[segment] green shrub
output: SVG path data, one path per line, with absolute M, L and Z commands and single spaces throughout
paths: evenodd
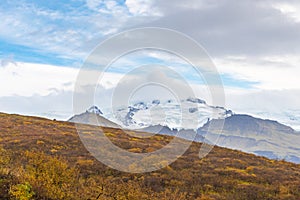
M 12 199 L 21 200 L 29 200 L 33 197 L 35 193 L 33 192 L 32 187 L 27 181 L 26 183 L 22 184 L 13 185 L 10 189 L 9 193 Z

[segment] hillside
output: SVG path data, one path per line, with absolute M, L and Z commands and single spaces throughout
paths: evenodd
M 97 106 L 93 106 L 82 113 L 74 116 L 69 121 L 71 122 L 117 128 L 121 126 L 127 129 L 136 130 L 140 130 L 144 132 L 156 133 L 173 136 L 179 134 L 183 139 L 216 144 L 219 146 L 237 150 L 277 160 L 284 160 L 298 164 L 300 164 L 300 133 L 290 127 L 273 120 L 259 118 L 243 114 L 234 114 L 233 112 L 222 107 L 208 106 L 204 100 L 189 98 L 181 101 L 182 106 L 175 102 L 169 101 L 162 102 L 158 100 L 154 100 L 151 102 L 139 102 L 128 107 L 117 109 L 115 114 L 109 113 L 104 114 Z M 184 111 L 189 125 L 180 127 L 180 114 L 176 113 L 181 106 Z M 165 116 L 165 123 L 162 116 L 164 109 L 169 116 Z M 209 117 L 212 111 L 217 113 L 213 119 Z M 194 119 L 198 119 L 202 122 L 197 125 L 198 121 Z M 210 126 L 211 122 L 218 126 Z M 196 139 L 194 136 L 196 129 L 197 131 Z M 222 131 L 220 130 L 220 126 L 223 126 Z M 149 119 L 150 115 L 154 119 Z M 148 114 L 151 109 L 151 115 Z
M 273 159 L 281 159 L 300 164 L 300 133 L 295 131 L 290 127 L 284 125 L 272 120 L 256 118 L 248 115 L 235 114 L 225 119 L 222 133 L 219 137 L 219 134 L 213 134 L 218 131 L 212 126 L 208 131 L 212 132 L 205 137 L 209 140 L 214 141 L 218 138 L 217 145 L 234 149 L 242 150 L 242 151 L 256 154 L 267 157 Z M 198 130 L 199 134 L 204 133 L 208 130 L 209 124 L 212 122 L 217 124 L 220 120 L 213 119 L 212 121 L 206 124 L 200 129 Z
M 293 164 L 283 161 L 276 161 L 238 151 L 219 147 L 215 147 L 205 159 L 199 159 L 198 155 L 201 143 L 193 143 L 185 154 L 169 166 L 158 171 L 141 174 L 124 173 L 107 167 L 93 158 L 81 143 L 73 123 L 53 121 L 41 118 L 0 113 L 0 143 L 2 147 L 0 153 L 0 199 L 20 199 L 21 195 L 36 199 L 199 199 L 248 199 L 283 199 L 296 200 L 300 199 L 300 165 Z M 108 128 L 102 128 L 114 144 L 133 152 L 149 152 L 160 148 L 172 140 L 171 136 L 156 135 L 145 139 L 131 137 L 123 133 L 120 129 Z M 84 125 L 87 135 L 100 128 L 94 126 Z
M 70 122 L 86 124 L 94 125 L 99 126 L 110 127 L 115 128 L 119 128 L 121 127 L 117 124 L 101 116 L 103 114 L 100 109 L 96 106 L 92 106 L 83 113 L 72 116 L 68 121 Z
M 261 119 L 253 117 L 249 115 L 237 114 L 235 114 L 225 119 L 224 125 L 223 129 L 228 132 L 234 132 L 240 135 L 244 135 L 256 133 L 254 134 L 258 135 L 269 134 L 275 131 L 278 132 L 283 132 L 287 134 L 294 134 L 295 132 L 291 127 L 281 124 L 276 121 L 265 119 Z M 205 124 L 205 125 L 202 129 L 206 130 L 209 124 Z M 219 120 L 213 119 L 213 121 L 217 121 Z

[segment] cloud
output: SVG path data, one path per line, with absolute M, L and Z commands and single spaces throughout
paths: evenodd
M 10 96 L 14 95 L 25 96 L 30 96 L 36 94 L 45 95 L 49 94 L 51 89 L 54 88 L 68 91 L 72 90 L 73 86 L 72 84 L 66 84 L 74 81 L 78 72 L 78 69 L 56 66 L 39 64 L 14 62 L 6 62 L 6 65 L 0 68 L 0 83 L 2 86 L 0 90 L 1 96 Z
M 300 60 L 298 56 L 293 55 L 289 55 L 283 56 L 283 55 L 279 56 L 246 57 L 227 57 L 216 59 L 214 60 L 219 70 L 222 74 L 226 74 L 230 75 L 234 79 L 238 79 L 238 80 L 255 82 L 257 83 L 253 86 L 257 89 L 264 90 L 271 90 L 294 89 L 300 89 L 299 80 L 300 69 L 299 66 Z
M 293 1 L 282 1 L 272 2 L 271 6 L 278 10 L 282 13 L 288 17 L 289 17 L 296 21 L 296 22 L 300 22 L 300 3 L 297 1 L 291 0 Z
M 249 91 L 226 88 L 225 90 L 226 98 L 226 107 L 233 110 L 236 113 L 249 114 L 261 118 L 276 120 L 287 125 L 291 126 L 296 129 L 300 131 L 300 119 L 299 121 L 300 113 L 300 104 L 299 99 L 300 93 L 300 89 L 288 89 L 260 90 L 255 90 Z
M 286 54 L 300 52 L 300 38 L 299 40 L 300 28 L 299 23 L 293 20 L 270 5 L 278 1 L 254 1 L 250 0 L 242 1 L 223 0 L 215 1 L 198 1 L 196 9 L 192 9 L 191 6 L 185 5 L 180 1 L 175 1 L 170 2 L 162 1 L 157 1 L 156 5 L 164 14 L 161 18 L 149 23 L 143 23 L 147 26 L 156 26 L 172 28 L 187 34 L 204 46 L 213 57 L 229 55 L 261 55 Z
M 63 7 L 42 6 L 38 3 L 26 3 L 22 2 L 4 3 L 0 8 L 0 17 L 4 19 L 0 26 L 3 31 L 0 34 L 0 39 L 32 47 L 46 52 L 59 53 L 62 58 L 71 58 L 75 60 L 82 60 L 95 45 L 109 35 L 130 28 L 148 26 L 168 27 L 180 31 L 192 37 L 205 47 L 213 57 L 229 55 L 259 55 L 288 54 L 300 52 L 299 38 L 300 30 L 299 22 L 293 16 L 298 16 L 299 2 L 290 0 L 284 2 L 273 0 L 254 1 L 250 0 L 241 1 L 223 0 L 216 1 L 200 0 L 193 0 L 185 2 L 179 0 L 165 1 L 133 1 L 129 0 L 122 3 L 116 1 L 89 0 L 80 2 L 66 1 Z
M 99 4 L 100 8 L 92 11 L 86 7 L 85 3 L 79 4 L 72 1 L 66 1 L 64 7 L 59 7 L 51 8 L 39 5 L 43 3 L 25 3 L 22 1 L 18 2 L 3 4 L 0 8 L 0 18 L 4 19 L 0 26 L 1 30 L 5 30 L 0 32 L 0 41 L 3 40 L 8 43 L 21 45 L 46 53 L 54 53 L 60 56 L 57 59 L 72 59 L 76 61 L 81 60 L 88 54 L 91 49 L 95 47 L 95 40 L 99 42 L 104 39 L 105 35 L 117 32 L 128 20 L 129 14 L 125 6 L 119 5 L 110 1 L 92 1 L 88 4 L 90 8 Z M 91 48 L 85 50 L 85 46 L 93 39 Z M 100 9 L 104 10 L 102 13 Z
M 154 2 L 153 1 L 143 0 L 137 0 L 139 1 L 133 0 L 126 0 L 126 2 L 125 3 L 130 13 L 134 15 L 145 16 L 160 16 L 163 14 L 161 13 L 160 13 L 158 9 L 154 6 Z
M 232 90 L 232 92 L 229 88 L 226 92 L 226 97 L 229 107 L 239 112 L 250 112 L 253 110 L 257 111 L 261 111 L 276 112 L 290 109 L 295 110 L 300 108 L 299 95 L 300 97 L 300 89 L 268 90 L 256 90 L 245 92 L 239 92 Z
M 7 57 L 6 58 L 1 60 L 1 66 L 0 64 L 1 67 L 5 67 L 9 65 L 10 64 L 16 65 L 18 64 L 14 61 L 13 56 L 9 55 L 11 56 Z
M 43 55 L 51 56 L 55 60 L 72 60 L 80 64 L 97 44 L 113 34 L 126 29 L 147 26 L 167 27 L 184 33 L 193 38 L 207 50 L 224 79 L 229 106 L 238 110 L 252 109 L 248 106 L 262 105 L 257 107 L 263 111 L 270 105 L 270 100 L 275 105 L 272 109 L 278 108 L 282 110 L 288 105 L 295 109 L 299 105 L 295 102 L 297 98 L 299 87 L 300 22 L 300 3 L 296 0 L 279 1 L 275 0 L 254 1 L 250 0 L 239 1 L 227 0 L 197 0 L 183 1 L 179 0 L 149 1 L 136 1 L 128 0 L 124 2 L 96 0 L 78 1 L 63 1 L 46 4 L 42 1 L 31 3 L 24 1 L 12 1 L 4 0 L 0 7 L 0 18 L 3 19 L 0 25 L 0 44 L 5 43 L 0 53 L 2 57 L 14 57 L 17 61 L 31 57 L 32 61 L 54 63 Z M 30 105 L 25 102 L 34 102 L 38 105 L 46 106 L 42 100 L 48 103 L 47 98 L 56 101 L 60 101 L 59 96 L 63 97 L 67 93 L 71 93 L 78 69 L 56 66 L 23 63 L 17 62 L 13 64 L 13 59 L 2 60 L 0 71 L 0 84 L 5 86 L 0 89 L 2 104 L 13 110 L 13 103 L 22 110 L 19 105 Z M 108 98 L 118 81 L 122 79 L 121 70 L 135 63 L 140 65 L 147 63 L 145 58 L 132 63 L 137 57 L 133 56 L 129 59 L 121 60 L 115 71 L 110 72 L 103 81 L 101 90 L 105 91 Z M 186 70 L 184 64 L 168 55 L 153 52 L 143 54 L 164 64 L 174 61 L 177 72 L 188 76 L 191 80 L 194 74 Z M 133 80 L 139 83 L 147 78 L 132 74 Z M 169 78 L 156 73 L 159 80 L 167 80 L 174 84 Z M 11 50 L 8 48 L 14 45 L 19 45 Z M 228 84 L 228 77 L 233 84 Z M 193 82 L 195 89 L 199 86 Z M 177 43 L 179 47 L 184 44 Z M 9 107 L 8 101 L 12 102 Z M 68 99 L 65 104 L 70 103 Z
M 0 84 L 2 85 L 0 93 L 0 110 L 4 112 L 34 115 L 65 120 L 73 114 L 74 86 L 77 77 L 78 69 L 55 66 L 37 64 L 16 62 L 16 63 L 8 63 L 0 68 Z M 75 113 L 82 112 L 93 104 L 97 105 L 107 114 L 111 105 L 127 105 L 129 101 L 161 99 L 175 99 L 177 94 L 181 100 L 189 96 L 196 96 L 205 100 L 209 105 L 213 103 L 211 98 L 209 89 L 204 85 L 195 84 L 190 82 L 186 82 L 180 71 L 173 71 L 175 69 L 152 65 L 152 67 L 146 66 L 139 67 L 127 74 L 121 74 L 110 72 L 104 73 L 102 78 L 98 83 L 93 83 L 88 79 L 81 82 L 83 90 L 79 91 L 81 96 L 85 97 L 88 93 L 92 93 L 94 98 L 92 101 L 86 101 Z M 288 120 L 291 115 L 298 116 L 300 104 L 298 100 L 300 93 L 300 89 L 297 84 L 298 88 L 286 87 L 287 89 L 280 88 L 254 89 L 248 89 L 225 86 L 226 102 L 226 107 L 238 113 L 247 113 L 257 116 L 275 119 L 286 123 L 295 127 L 299 125 Z M 230 71 L 234 74 L 241 73 L 240 76 L 246 76 L 256 71 L 260 73 L 259 69 L 252 71 L 253 66 L 246 66 L 247 71 Z M 100 72 L 89 70 L 84 72 L 87 77 Z M 271 76 L 266 82 L 274 80 Z M 264 77 L 251 74 L 250 76 L 257 77 Z M 230 58 L 233 59 L 246 59 L 244 58 Z M 224 71 L 229 72 L 231 69 Z
M 0 85 L 3 85 L 0 89 L 0 111 L 2 112 L 15 113 L 40 116 L 65 120 L 73 114 L 73 104 L 74 88 L 79 70 L 74 68 L 41 64 L 4 61 L 5 65 L 0 66 Z M 85 95 L 89 92 L 94 92 L 94 85 L 96 84 L 97 87 L 96 100 L 95 104 L 104 107 L 109 105 L 112 89 L 117 83 L 122 76 L 121 74 L 111 73 L 103 73 L 104 77 L 99 84 L 97 83 L 93 83 L 88 79 L 81 82 L 84 89 L 81 95 Z M 98 73 L 97 71 L 87 70 L 82 72 L 91 75 Z M 85 106 L 79 111 L 82 112 L 88 108 L 91 104 Z
M 60 119 L 61 120 L 66 120 L 73 115 L 72 108 L 72 101 L 73 93 L 70 91 L 60 91 L 58 90 L 54 92 L 47 95 L 43 95 L 37 94 L 30 96 L 21 96 L 17 95 L 9 96 L 0 96 L 0 108 L 1 112 L 12 113 L 37 116 Z
M 16 8 L 16 9 L 9 8 L 8 10 L 1 9 L 0 16 L 1 18 L 5 19 L 3 23 L 1 23 L 0 27 L 2 31 L 0 35 L 0 39 L 4 40 L 13 44 L 17 44 L 27 46 L 46 53 L 54 53 L 58 54 L 62 58 L 70 58 L 72 53 L 78 56 L 82 56 L 82 52 L 73 51 L 78 48 L 86 39 L 85 37 L 89 37 L 91 34 L 79 28 L 74 27 L 74 25 L 69 24 L 67 17 L 57 20 L 53 18 L 51 12 L 43 14 L 46 16 L 41 16 L 39 13 L 43 11 L 37 12 L 33 10 Z M 68 20 L 74 23 L 78 23 L 79 19 L 75 16 Z
M 168 67 L 159 65 L 143 65 L 136 68 L 131 71 L 125 75 L 119 80 L 114 88 L 112 88 L 112 95 L 111 97 L 113 105 L 117 105 L 117 107 L 123 105 L 128 105 L 129 102 L 143 101 L 144 100 L 151 101 L 155 99 L 166 100 L 171 99 L 175 99 L 179 101 L 186 98 L 191 97 L 200 97 L 209 99 L 209 93 L 208 88 L 204 85 L 193 84 L 187 80 L 182 76 L 180 72 Z

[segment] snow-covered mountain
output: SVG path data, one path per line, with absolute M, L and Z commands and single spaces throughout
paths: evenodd
M 96 106 L 92 106 L 88 109 L 87 110 L 86 112 L 89 113 L 93 113 L 99 115 L 103 115 L 102 111 Z
M 72 117 L 69 121 L 103 126 L 118 127 L 140 130 L 147 132 L 164 134 L 169 135 L 179 135 L 185 139 L 214 144 L 220 146 L 252 153 L 274 159 L 284 159 L 291 162 L 300 163 L 300 133 L 291 128 L 276 121 L 262 119 L 246 115 L 234 114 L 233 112 L 222 107 L 208 105 L 205 101 L 195 98 L 189 98 L 178 102 L 171 100 L 162 101 L 156 100 L 145 102 L 143 101 L 135 102 L 128 106 L 116 108 L 111 112 L 102 112 L 95 105 L 84 113 Z M 216 124 L 225 122 L 221 135 L 217 126 L 209 126 L 212 123 Z M 96 114 L 98 123 L 91 121 Z M 195 138 L 194 136 L 195 131 L 197 133 Z
M 119 128 L 121 127 L 117 124 L 109 120 L 102 116 L 103 114 L 100 109 L 96 106 L 92 106 L 83 113 L 76 115 L 75 115 L 68 120 L 70 122 L 85 124 L 87 124 L 99 126 L 111 127 L 115 128 Z
M 191 129 L 195 130 L 200 127 L 204 125 L 208 120 L 225 118 L 231 116 L 233 112 L 222 107 L 217 107 L 208 105 L 205 101 L 197 98 L 188 98 L 177 103 L 175 100 L 167 100 L 165 101 L 155 100 L 148 102 L 140 101 L 132 104 L 127 107 L 122 107 L 115 109 L 113 115 L 106 115 L 110 120 L 115 121 L 119 124 L 125 128 L 132 129 L 139 129 L 151 126 L 159 125 L 166 126 L 172 129 Z

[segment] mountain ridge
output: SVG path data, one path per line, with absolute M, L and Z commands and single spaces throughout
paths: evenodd
M 121 126 L 109 120 L 102 116 L 103 114 L 101 110 L 96 106 L 92 106 L 83 113 L 72 116 L 71 118 L 67 120 L 69 122 L 85 124 L 88 124 L 98 126 L 103 126 L 107 127 L 120 128 Z
M 186 128 L 173 128 L 163 124 L 157 124 L 146 126 L 143 124 L 139 126 L 126 126 L 126 123 L 122 126 L 105 118 L 103 114 L 96 116 L 87 116 L 89 112 L 87 111 L 81 115 L 69 120 L 70 121 L 96 125 L 99 123 L 99 125 L 129 129 L 152 133 L 156 133 L 173 136 L 179 135 L 182 138 L 199 142 L 203 142 L 228 148 L 241 150 L 245 152 L 252 153 L 274 159 L 284 159 L 291 162 L 300 163 L 300 152 L 297 148 L 300 144 L 300 133 L 288 126 L 282 124 L 274 120 L 263 119 L 244 114 L 234 114 L 233 112 L 222 107 L 217 106 L 212 109 L 220 109 L 225 112 L 216 116 L 218 116 L 225 119 L 213 118 L 208 118 L 202 126 L 196 129 Z M 128 114 L 132 120 L 133 116 L 141 110 L 146 111 L 152 108 L 161 108 L 156 106 L 163 104 L 158 100 L 154 100 L 149 104 L 142 102 L 138 102 L 133 105 L 128 107 L 128 112 L 122 107 L 122 111 L 124 114 L 124 121 L 128 120 Z M 190 102 L 186 108 L 193 117 L 198 117 L 192 113 L 188 110 L 196 104 L 204 105 L 206 110 L 206 102 L 200 99 L 189 98 L 181 102 Z M 86 118 L 91 119 L 89 118 L 99 118 L 96 122 L 90 123 Z M 167 105 L 173 104 L 170 108 L 174 108 L 174 102 L 168 100 Z M 209 127 L 211 123 L 217 125 Z M 222 131 L 217 128 L 223 126 Z M 116 120 L 120 123 L 121 120 Z M 196 136 L 194 136 L 196 131 Z

